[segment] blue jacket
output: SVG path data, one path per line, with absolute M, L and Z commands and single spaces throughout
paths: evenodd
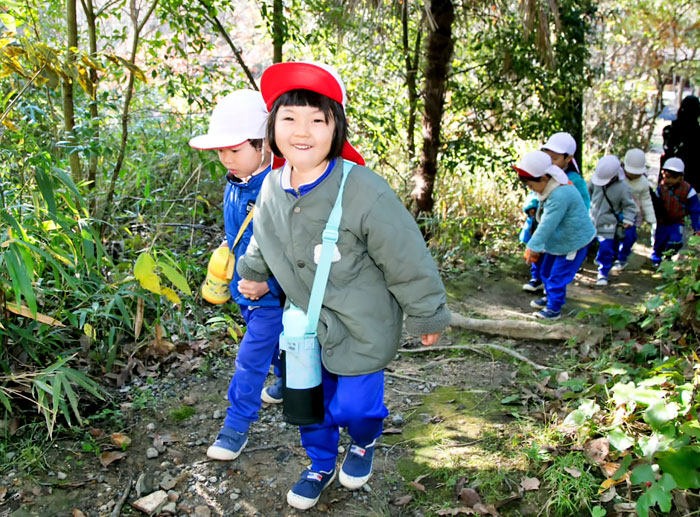
M 240 228 L 249 212 L 254 206 L 264 179 L 270 171 L 270 166 L 264 171 L 251 177 L 247 184 L 235 178 L 227 180 L 224 196 L 223 206 L 225 231 L 228 245 L 231 249 Z M 237 288 L 238 281 L 241 279 L 236 268 L 230 287 L 230 291 L 235 302 L 243 306 L 271 306 L 278 307 L 283 305 L 283 291 L 275 278 L 268 279 L 267 284 L 270 291 L 257 301 L 253 301 L 240 294 Z M 236 261 L 244 255 L 253 234 L 253 224 L 252 219 L 233 250 Z
M 531 209 L 537 209 L 539 205 L 539 202 L 536 195 L 531 195 L 527 200 L 523 208 L 523 212 L 528 215 L 519 236 L 519 240 L 524 243 L 529 242 L 538 224 L 535 218 L 526 213 Z
M 595 230 L 580 194 L 574 185 L 568 184 L 556 187 L 542 204 L 541 213 L 539 224 L 527 247 L 536 252 L 546 252 L 553 255 L 565 255 L 578 250 L 590 243 L 595 235 Z

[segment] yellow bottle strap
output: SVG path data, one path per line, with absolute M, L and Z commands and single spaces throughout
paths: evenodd
M 235 266 L 235 255 L 233 251 L 253 217 L 254 213 L 254 207 L 252 207 L 240 228 L 231 247 L 231 252 L 227 260 L 226 269 L 226 276 L 227 280 L 231 280 L 233 278 L 233 274 Z

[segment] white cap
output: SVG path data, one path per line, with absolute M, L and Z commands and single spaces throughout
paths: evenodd
M 560 183 L 566 185 L 569 181 L 567 175 L 562 169 L 552 164 L 550 156 L 545 152 L 537 150 L 530 152 L 523 156 L 516 168 L 520 176 L 524 178 L 531 177 L 538 178 L 548 174 Z M 522 174 L 523 170 L 527 175 Z
M 608 155 L 601 158 L 598 162 L 594 173 L 591 179 L 591 183 L 598 186 L 603 186 L 608 184 L 616 175 L 621 180 L 625 178 L 619 159 L 613 155 Z
M 248 89 L 243 89 L 232 92 L 221 99 L 217 104 L 212 113 L 207 134 L 194 137 L 188 142 L 191 147 L 202 150 L 219 149 L 235 147 L 251 139 L 262 139 L 266 137 L 266 129 L 268 114 L 264 100 L 260 92 Z
M 574 138 L 568 132 L 559 132 L 550 136 L 549 138 L 542 148 L 559 154 L 564 154 L 568 156 L 572 156 L 575 154 L 577 146 Z
M 624 159 L 624 170 L 630 174 L 641 175 L 647 173 L 646 158 L 644 151 L 635 148 L 626 152 Z
M 671 158 L 667 159 L 661 169 L 675 172 L 682 174 L 684 174 L 684 170 L 685 168 L 684 163 L 681 159 L 676 157 Z

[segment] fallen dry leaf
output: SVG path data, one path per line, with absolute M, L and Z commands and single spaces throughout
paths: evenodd
M 425 492 L 426 491 L 425 486 L 420 483 L 416 481 L 411 481 L 409 484 L 414 488 L 419 491 L 421 492 Z
M 111 451 L 103 452 L 100 456 L 100 462 L 104 468 L 106 467 L 115 461 L 119 460 L 126 456 L 126 453 Z
M 620 464 L 619 463 L 609 462 L 604 462 L 604 463 L 600 465 L 600 468 L 603 473 L 606 477 L 612 477 L 619 468 Z
M 111 442 L 118 447 L 123 449 L 128 447 L 131 443 L 131 439 L 128 436 L 121 433 L 113 433 L 110 437 Z
M 96 428 L 90 428 L 89 433 L 92 437 L 96 439 L 100 439 L 105 437 L 105 433 L 102 429 Z
M 2 502 L 6 496 L 7 492 L 7 488 L 3 487 L 1 487 L 0 490 L 0 502 Z
M 137 304 L 136 313 L 134 319 L 134 338 L 138 339 L 140 335 L 142 327 L 144 314 L 145 302 L 143 298 L 139 297 L 137 300 Z
M 182 402 L 184 405 L 191 406 L 195 405 L 197 398 L 195 395 L 187 395 L 183 397 Z
M 540 486 L 540 481 L 536 478 L 532 478 L 526 477 L 521 480 L 520 486 L 526 491 L 538 490 Z
M 616 495 L 616 490 L 613 486 L 611 488 L 600 495 L 599 499 L 600 501 L 605 503 L 611 501 L 617 494 Z
M 472 488 L 463 488 L 459 494 L 459 499 L 465 504 L 470 507 L 474 507 L 476 504 L 481 503 L 480 495 Z
M 570 474 L 572 477 L 577 478 L 581 477 L 581 471 L 575 468 L 571 467 L 564 467 L 564 469 L 563 470 Z
M 464 514 L 465 515 L 473 515 L 476 513 L 473 509 L 464 507 L 459 507 L 457 508 L 453 508 L 440 510 L 436 512 L 436 515 L 441 516 L 455 516 Z
M 603 463 L 609 452 L 609 443 L 607 438 L 597 438 L 586 443 L 583 448 L 583 452 L 586 458 L 592 462 L 600 465 Z
M 555 378 L 558 384 L 560 384 L 569 380 L 569 374 L 566 372 L 561 372 L 557 374 Z
M 402 434 L 403 431 L 402 430 L 398 428 L 392 427 L 393 428 L 388 428 L 383 430 L 383 434 L 386 435 Z
M 478 503 L 474 505 L 473 510 L 475 511 L 480 515 L 490 515 L 494 517 L 498 517 L 500 515 L 494 506 L 490 504 L 486 505 L 482 503 Z
M 618 480 L 615 480 L 611 478 L 604 480 L 598 492 L 600 494 L 604 493 L 610 488 L 614 486 L 622 483 L 627 480 L 630 474 L 629 470 L 628 472 Z
M 85 515 L 82 511 L 78 509 L 74 509 L 72 513 L 72 517 L 85 517 Z
M 392 504 L 396 506 L 403 506 L 407 504 L 413 499 L 413 495 L 404 495 L 392 501 Z

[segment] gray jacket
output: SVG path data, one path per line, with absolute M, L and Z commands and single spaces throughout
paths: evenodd
M 630 225 L 634 224 L 638 210 L 629 185 L 624 181 L 616 179 L 604 186 L 597 186 L 589 182 L 588 189 L 591 196 L 590 214 L 598 236 L 607 239 L 614 239 L 615 228 L 618 221 L 615 216 L 615 212 L 622 215 L 622 222 Z M 610 201 L 606 201 L 605 194 Z
M 343 375 L 359 375 L 381 371 L 395 356 L 400 342 L 404 313 L 407 330 L 414 335 L 440 332 L 449 324 L 450 314 L 446 304 L 446 294 L 436 266 L 413 219 L 384 179 L 366 167 L 354 166 L 348 177 L 343 196 L 343 210 L 337 246 L 340 258 L 332 264 L 321 313 L 318 332 L 324 366 L 332 373 Z M 315 273 L 314 250 L 322 242 L 321 235 L 339 190 L 343 161 L 339 160 L 334 169 L 318 186 L 300 198 L 280 188 L 281 169 L 271 172 L 263 183 L 254 214 L 255 235 L 245 255 L 238 261 L 237 269 L 242 278 L 263 282 L 273 273 L 291 302 L 306 312 Z

